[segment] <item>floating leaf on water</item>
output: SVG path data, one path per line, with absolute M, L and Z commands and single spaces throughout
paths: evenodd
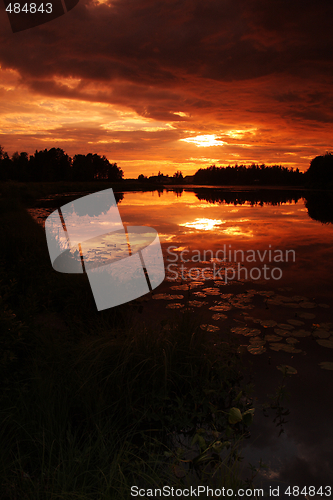
M 292 319 L 290 319 L 286 321 L 292 325 L 297 326 L 301 326 L 305 324 L 303 321 Z M 305 314 L 307 313 L 302 313 Z
M 230 330 L 232 333 L 246 335 L 250 330 L 249 328 L 245 327 L 234 327 Z
M 323 308 L 327 308 L 327 309 L 331 307 L 327 304 L 325 304 L 321 303 L 323 304 L 319 304 L 318 303 L 319 307 Z
M 303 351 L 300 349 L 296 349 L 292 346 L 294 345 L 279 343 L 274 343 L 269 345 L 270 349 L 274 350 L 275 351 L 279 351 L 281 350 L 290 353 L 299 353 Z
M 333 370 L 333 362 L 320 362 L 319 365 L 322 369 L 331 370 Z
M 228 294 L 224 293 L 226 294 L 221 294 L 221 298 L 225 299 L 229 299 L 233 297 L 234 294 L 230 293 Z
M 260 320 L 260 323 L 264 328 L 273 327 L 277 325 L 277 322 L 273 320 Z
M 311 313 L 304 312 L 300 312 L 299 314 L 298 312 L 298 316 L 303 319 L 313 319 L 317 316 L 315 314 Z
M 193 295 L 195 295 L 200 298 L 205 298 L 206 296 L 206 294 L 202 292 L 193 292 Z
M 219 288 L 207 288 L 203 289 L 203 291 L 204 292 L 208 295 L 220 295 L 220 292 Z
M 212 316 L 212 319 L 216 321 L 220 320 L 224 320 L 228 318 L 227 315 L 226 315 L 222 313 L 217 313 Z
M 296 339 L 292 337 L 288 337 L 287 339 L 286 337 L 286 342 L 290 344 L 294 344 L 299 343 L 299 340 Z
M 184 306 L 184 304 L 176 303 L 170 303 L 166 305 L 166 308 L 175 309 L 183 308 Z
M 333 348 L 333 342 L 329 340 L 323 339 L 318 339 L 317 342 L 319 345 L 329 348 Z
M 303 329 L 298 329 L 300 330 L 294 330 L 291 332 L 289 332 L 289 336 L 290 335 L 294 337 L 307 337 L 311 335 L 311 332 Z
M 264 345 L 266 344 L 266 340 L 261 338 L 262 337 L 251 337 L 250 340 L 250 344 L 253 345 L 258 345 L 256 346 Z
M 294 303 L 295 302 L 292 302 L 288 303 L 284 303 L 283 305 L 287 307 L 293 308 L 297 308 L 300 307 L 300 304 Z
M 158 300 L 179 300 L 184 298 L 184 296 L 182 295 L 173 295 L 165 293 L 163 294 L 156 294 L 152 296 L 153 299 Z
M 256 293 L 259 295 L 267 297 L 271 297 L 271 296 L 275 295 L 275 292 L 273 291 L 257 291 Z
M 261 334 L 261 330 L 260 329 L 256 329 L 252 328 L 254 329 L 250 329 L 248 333 L 244 334 L 247 336 L 256 336 Z
M 309 302 L 309 298 L 308 297 L 300 296 L 294 296 L 289 299 L 290 301 L 299 302 Z
M 171 290 L 189 290 L 189 285 L 184 284 L 182 285 L 175 285 L 170 287 Z
M 317 329 L 312 332 L 312 334 L 313 336 L 318 338 L 325 339 L 329 338 L 331 334 L 331 333 L 326 330 L 322 329 Z
M 248 352 L 254 355 L 256 355 L 263 354 L 265 351 L 266 353 L 266 348 L 262 345 L 252 345 L 252 344 L 248 346 L 247 347 Z
M 209 304 L 207 303 L 209 302 L 205 301 L 191 300 L 193 301 L 189 301 L 188 303 L 190 307 L 202 307 L 204 305 Z
M 218 326 L 212 325 L 203 324 L 201 325 L 200 326 L 201 329 L 206 331 L 209 332 L 213 332 L 218 331 L 221 329 Z
M 278 365 L 277 368 L 279 370 L 285 375 L 289 375 L 296 374 L 298 373 L 296 368 L 295 370 L 295 368 L 288 365 Z
M 268 299 L 266 303 L 269 305 L 278 305 L 276 306 L 282 305 L 282 301 L 281 301 L 277 299 Z
M 326 322 L 324 323 L 320 323 L 320 325 L 318 327 L 328 330 L 332 329 L 333 327 L 333 323 L 331 322 Z
M 252 316 L 248 316 L 248 313 L 240 313 L 244 316 L 244 320 L 246 321 L 250 321 L 254 322 L 254 318 Z
M 302 308 L 313 308 L 317 307 L 317 304 L 312 302 L 303 302 L 299 304 Z
M 269 335 L 265 335 L 265 337 L 266 341 L 271 342 L 278 342 L 283 339 L 282 338 L 282 337 L 277 335 L 271 334 L 267 334 Z
M 292 333 L 288 330 L 281 329 L 279 328 L 275 328 L 274 331 L 274 333 L 280 336 L 285 337 L 289 336 Z
M 230 305 L 224 304 L 226 305 L 218 305 L 210 307 L 209 309 L 217 312 L 228 311 L 232 308 Z
M 290 324 L 286 324 L 280 323 L 276 326 L 279 328 L 285 330 L 293 330 L 294 328 L 294 326 Z

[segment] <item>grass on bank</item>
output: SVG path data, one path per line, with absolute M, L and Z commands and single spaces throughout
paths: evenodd
M 52 270 L 48 255 L 44 231 L 27 214 L 17 197 L 1 198 L 0 208 L 3 241 L 0 264 L 1 293 L 0 334 L 1 412 L 0 443 L 0 486 L 2 499 L 129 499 L 131 484 L 146 488 L 203 484 L 237 488 L 241 483 L 239 476 L 239 446 L 252 419 L 252 413 L 241 389 L 242 381 L 239 359 L 234 348 L 223 343 L 217 353 L 190 314 L 177 314 L 169 321 L 150 330 L 138 318 L 139 301 L 97 313 L 86 276 L 60 274 Z

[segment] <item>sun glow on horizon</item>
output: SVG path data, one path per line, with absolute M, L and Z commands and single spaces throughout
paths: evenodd
M 191 143 L 195 144 L 198 147 L 222 146 L 226 143 L 218 138 L 217 138 L 216 134 L 209 134 L 205 135 L 200 135 L 183 139 L 180 139 L 180 141 Z

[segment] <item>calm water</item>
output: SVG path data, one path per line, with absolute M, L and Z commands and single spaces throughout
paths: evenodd
M 131 192 L 118 196 L 118 206 L 124 226 L 151 226 L 158 231 L 163 250 L 167 278 L 154 292 L 155 298 L 145 305 L 147 315 L 154 307 L 155 317 L 178 312 L 188 304 L 217 339 L 228 331 L 238 338 L 244 352 L 244 363 L 253 362 L 253 376 L 257 409 L 250 439 L 246 443 L 244 454 L 247 461 L 257 466 L 260 458 L 269 468 L 256 476 L 257 485 L 280 487 L 279 498 L 291 498 L 283 493 L 287 486 L 333 486 L 333 412 L 332 395 L 333 371 L 321 368 L 323 362 L 333 362 L 333 322 L 332 317 L 333 295 L 333 261 L 332 256 L 333 234 L 332 200 L 322 195 L 309 195 L 305 193 L 264 190 L 220 191 L 216 189 L 190 189 L 185 191 Z M 289 401 L 283 400 L 281 405 L 290 411 L 285 424 L 279 426 L 271 409 L 266 417 L 259 408 L 277 388 L 282 379 L 282 373 L 276 367 L 282 364 L 292 366 L 297 372 L 288 378 L 287 389 L 291 396 Z M 45 213 L 46 202 L 30 213 L 42 221 L 57 205 L 54 201 Z M 109 251 L 99 247 L 100 254 Z

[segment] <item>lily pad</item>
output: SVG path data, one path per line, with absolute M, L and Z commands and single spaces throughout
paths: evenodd
M 213 332 L 218 331 L 221 329 L 218 326 L 212 325 L 203 324 L 201 325 L 200 326 L 201 329 L 206 331 L 209 332 Z
M 333 362 L 322 362 L 318 364 L 320 365 L 319 366 L 323 369 L 329 370 L 333 370 Z
M 289 332 L 290 335 L 296 337 L 307 337 L 311 335 L 311 332 L 303 329 L 298 329 L 300 330 L 294 330 L 291 332 Z
M 210 307 L 209 309 L 218 312 L 227 311 L 231 310 L 232 307 L 230 305 L 224 304 L 226 305 L 218 305 Z
M 278 343 L 274 343 L 269 345 L 270 349 L 274 350 L 275 351 L 279 351 L 281 350 L 290 353 L 299 353 L 303 351 L 300 349 L 295 349 L 292 345 L 288 344 Z
M 323 339 L 318 339 L 317 342 L 319 345 L 329 348 L 333 348 L 333 342 L 329 340 Z
M 329 338 L 331 334 L 327 330 L 321 329 L 317 329 L 312 332 L 313 336 L 318 338 L 325 339 Z
M 189 285 L 184 284 L 182 285 L 175 285 L 170 287 L 171 290 L 189 290 Z
M 273 320 L 261 320 L 260 323 L 264 328 L 273 327 L 277 325 L 277 322 Z
M 206 294 L 202 292 L 193 292 L 193 295 L 195 295 L 200 298 L 205 298 L 206 296 Z
M 234 327 L 229 330 L 233 333 L 237 334 L 246 335 L 250 330 L 250 328 L 244 327 Z
M 329 308 L 331 307 L 327 304 L 325 304 L 321 303 L 323 304 L 319 304 L 318 303 L 319 307 L 328 309 Z
M 271 334 L 269 334 L 265 336 L 265 340 L 269 342 L 278 342 L 283 339 L 282 338 L 282 337 L 277 335 Z
M 300 312 L 299 314 L 298 312 L 298 316 L 303 319 L 313 319 L 317 316 L 315 314 L 311 313 L 304 312 Z
M 202 307 L 204 305 L 209 303 L 205 301 L 192 300 L 188 302 L 188 303 L 190 307 Z
M 292 319 L 287 320 L 288 323 L 295 326 L 301 326 L 305 324 L 303 321 Z
M 179 300 L 184 298 L 184 296 L 182 295 L 173 295 L 165 293 L 163 294 L 156 294 L 152 296 L 153 299 L 158 300 Z
M 286 337 L 286 342 L 289 344 L 293 344 L 293 345 L 300 342 L 299 341 L 299 340 L 296 339 L 292 337 L 288 337 L 287 339 Z
M 176 303 L 171 303 L 166 305 L 166 308 L 175 309 L 179 309 L 184 307 L 184 304 Z
M 266 353 L 266 348 L 262 345 L 258 345 L 254 344 L 253 346 L 252 344 L 248 346 L 247 347 L 248 352 L 254 355 L 256 355 L 263 354 L 265 351 Z
M 220 291 L 219 288 L 207 288 L 203 289 L 203 292 L 207 294 L 208 295 L 220 295 Z
M 259 337 L 251 337 L 250 340 L 250 344 L 253 345 L 258 345 L 256 346 L 264 345 L 266 344 L 266 340 Z
M 274 333 L 280 336 L 285 337 L 290 335 L 291 333 L 290 331 L 278 328 L 275 328 L 274 331 Z
M 226 315 L 222 313 L 217 313 L 212 316 L 212 319 L 216 321 L 219 320 L 224 320 L 228 318 L 227 315 Z
M 293 330 L 294 328 L 294 326 L 290 324 L 286 324 L 280 323 L 276 326 L 279 328 L 285 330 Z
M 303 308 L 313 308 L 317 307 L 317 304 L 312 302 L 305 302 L 298 304 Z
M 278 365 L 277 368 L 279 370 L 285 375 L 289 375 L 296 374 L 298 373 L 296 368 L 295 370 L 295 368 L 288 365 Z

